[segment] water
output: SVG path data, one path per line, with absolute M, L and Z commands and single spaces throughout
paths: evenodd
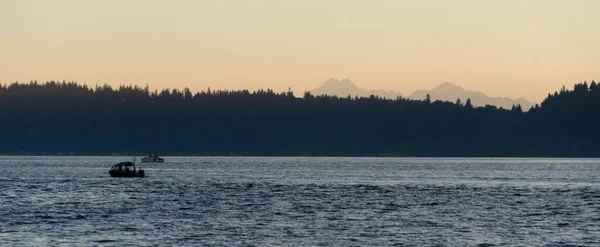
M 19 246 L 203 246 L 454 246 L 600 246 L 600 160 L 586 159 L 454 159 L 370 158 L 258 158 L 166 157 L 168 163 L 143 165 L 147 178 L 110 178 L 107 172 L 111 165 L 129 158 L 109 157 L 0 157 L 0 245 Z

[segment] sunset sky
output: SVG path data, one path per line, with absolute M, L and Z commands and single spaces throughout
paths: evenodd
M 0 83 L 71 79 L 86 84 L 149 84 L 151 88 L 232 89 L 272 88 L 279 92 L 291 87 L 296 93 L 316 88 L 329 78 L 349 78 L 362 88 L 400 91 L 406 95 L 417 89 L 429 89 L 445 81 L 453 82 L 467 89 L 480 91 L 491 96 L 523 97 L 540 102 L 548 92 L 582 81 L 600 80 L 600 0 L 508 0 L 498 1 L 466 0 L 412 1 L 390 0 L 197 0 L 193 1 L 113 0 L 84 1 L 78 0 L 0 0 Z

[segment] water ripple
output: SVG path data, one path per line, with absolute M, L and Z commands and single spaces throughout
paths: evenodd
M 473 159 L 381 159 L 317 158 L 169 158 L 168 164 L 144 165 L 149 177 L 142 179 L 117 179 L 108 177 L 107 170 L 119 157 L 1 157 L 0 164 L 0 245 L 94 246 L 99 245 L 163 246 L 168 245 L 251 246 L 392 246 L 600 246 L 600 167 L 597 160 L 565 160 Z

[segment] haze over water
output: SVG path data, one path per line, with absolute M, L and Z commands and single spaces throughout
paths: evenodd
M 600 159 L 461 159 L 379 158 L 230 158 L 208 157 L 168 157 L 165 164 L 142 165 L 148 177 L 140 179 L 110 178 L 107 172 L 109 167 L 126 157 L 0 157 L 0 245 L 104 246 L 123 245 L 133 246 L 198 245 L 237 246 L 387 246 L 391 245 L 420 246 L 440 245 L 445 246 L 598 246 L 600 242 Z

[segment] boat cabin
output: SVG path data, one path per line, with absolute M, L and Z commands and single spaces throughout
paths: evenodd
M 122 162 L 112 166 L 109 171 L 109 174 L 113 177 L 143 177 L 145 176 L 145 172 L 141 169 L 136 170 L 135 164 L 132 162 Z
M 148 155 L 148 156 L 142 158 L 142 163 L 163 163 L 164 161 L 164 159 L 158 156 L 156 151 L 152 150 L 151 150 Z

